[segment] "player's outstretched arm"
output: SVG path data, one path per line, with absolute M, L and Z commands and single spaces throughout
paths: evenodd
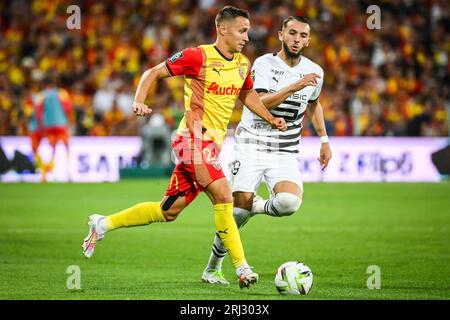
M 322 106 L 318 100 L 314 102 L 309 104 L 308 105 L 308 109 L 307 116 L 309 120 L 313 125 L 315 130 L 319 137 L 326 137 L 327 135 L 324 119 L 323 110 Z M 318 159 L 321 165 L 322 171 L 326 168 L 332 156 L 331 148 L 328 142 L 321 142 L 320 156 Z
M 261 99 L 267 109 L 271 110 L 277 107 L 290 96 L 296 92 L 308 86 L 317 86 L 318 83 L 317 80 L 321 76 L 315 73 L 309 73 L 299 80 L 289 85 L 278 91 L 271 93 L 260 93 Z
M 287 128 L 285 120 L 282 118 L 277 118 L 272 115 L 267 109 L 254 89 L 248 90 L 242 90 L 238 98 L 254 113 L 263 119 L 267 122 L 272 125 L 273 128 L 276 128 L 284 132 Z
M 142 76 L 138 85 L 133 104 L 133 112 L 138 116 L 144 116 L 149 115 L 153 110 L 144 104 L 150 87 L 155 80 L 163 78 L 169 77 L 170 75 L 165 65 L 165 62 L 163 62 L 145 71 Z

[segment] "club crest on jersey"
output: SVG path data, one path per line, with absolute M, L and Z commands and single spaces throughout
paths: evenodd
M 174 62 L 182 57 L 183 57 L 183 55 L 182 51 L 180 51 L 172 55 L 169 59 L 170 64 L 173 64 Z
M 251 77 L 253 82 L 255 82 L 255 72 L 254 68 L 251 72 Z
M 239 67 L 239 74 L 242 79 L 245 79 L 245 71 L 244 67 Z

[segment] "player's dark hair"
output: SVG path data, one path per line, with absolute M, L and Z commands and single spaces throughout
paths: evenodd
M 230 6 L 225 6 L 220 10 L 216 16 L 215 21 L 217 28 L 221 22 L 225 21 L 229 21 L 234 19 L 238 17 L 243 17 L 247 19 L 250 19 L 250 15 L 248 11 L 247 10 L 243 10 L 236 7 Z
M 283 21 L 281 26 L 281 30 L 282 30 L 287 27 L 287 24 L 291 21 L 296 20 L 300 22 L 305 23 L 309 25 L 310 25 L 309 19 L 305 17 L 301 16 L 290 16 L 284 20 Z

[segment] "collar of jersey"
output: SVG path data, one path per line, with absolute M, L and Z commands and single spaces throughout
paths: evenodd
M 216 50 L 225 60 L 229 61 L 233 61 L 234 57 L 234 54 L 232 58 L 227 58 L 215 45 L 213 46 Z
M 293 67 L 291 67 L 284 62 L 279 56 L 278 54 L 275 54 L 276 59 L 280 62 L 286 67 L 290 70 L 293 70 L 299 67 L 301 64 L 303 60 L 303 56 L 301 56 L 301 58 L 298 64 Z

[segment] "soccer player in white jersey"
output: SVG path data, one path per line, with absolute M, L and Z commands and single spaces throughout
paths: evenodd
M 234 160 L 230 164 L 230 174 L 234 203 L 234 217 L 238 227 L 242 227 L 254 214 L 265 214 L 275 217 L 289 216 L 298 211 L 302 203 L 303 185 L 297 158 L 302 128 L 302 122 L 306 113 L 320 138 L 321 143 L 319 160 L 322 170 L 326 168 L 331 157 L 331 152 L 325 127 L 322 107 L 318 99 L 323 85 L 324 73 L 320 66 L 302 55 L 302 50 L 310 44 L 310 26 L 306 18 L 291 16 L 284 20 L 278 35 L 282 45 L 279 53 L 268 53 L 256 59 L 252 69 L 252 77 L 257 91 L 266 107 L 275 117 L 283 117 L 287 124 L 287 130 L 283 132 L 273 129 L 245 106 L 241 121 L 236 130 L 236 143 L 234 153 Z M 208 283 L 229 284 L 222 272 L 222 262 L 226 254 L 226 250 L 216 233 L 209 261 L 202 275 L 202 280 Z M 272 196 L 266 201 L 255 194 L 263 178 Z

